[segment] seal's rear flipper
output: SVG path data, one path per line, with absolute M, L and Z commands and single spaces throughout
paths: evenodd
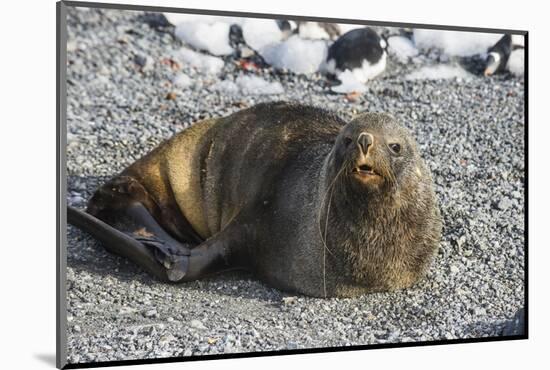
M 124 222 L 121 226 L 122 231 L 85 212 L 68 206 L 67 211 L 67 218 L 69 223 L 89 233 L 98 240 L 102 242 L 109 252 L 125 257 L 136 263 L 158 279 L 167 282 L 179 282 L 186 275 L 190 251 L 186 246 L 174 240 L 165 233 L 143 206 L 138 204 L 124 209 Z

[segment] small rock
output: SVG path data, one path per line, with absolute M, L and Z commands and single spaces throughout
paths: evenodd
M 293 296 L 291 297 L 283 297 L 282 300 L 284 305 L 289 305 L 293 304 L 297 302 L 297 297 Z
M 357 91 L 353 91 L 345 95 L 345 98 L 350 102 L 355 102 L 360 98 L 362 94 L 361 93 Z
M 74 40 L 68 40 L 67 42 L 66 49 L 68 53 L 69 53 L 73 52 L 77 50 L 78 46 L 77 42 Z
M 501 200 L 496 204 L 496 208 L 504 211 L 510 208 L 512 205 L 511 201 L 507 198 L 505 198 Z
M 135 311 L 135 309 L 128 307 L 121 307 L 118 312 L 120 315 L 124 315 L 134 313 Z
M 152 309 L 144 312 L 143 315 L 148 318 L 155 317 L 159 316 L 156 310 L 157 309 Z
M 298 348 L 298 344 L 296 342 L 290 341 L 287 344 L 287 348 L 290 349 L 296 349 Z
M 166 100 L 175 100 L 177 98 L 177 94 L 174 92 L 169 92 L 165 97 Z
M 164 335 L 159 339 L 159 343 L 162 347 L 162 345 L 166 345 L 172 341 L 175 340 L 175 337 L 170 334 L 166 334 L 168 335 Z
M 229 353 L 233 352 L 234 350 L 234 345 L 231 343 L 226 343 L 224 347 L 224 352 Z
M 190 327 L 193 328 L 200 330 L 204 330 L 207 329 L 205 325 L 199 320 L 198 320 L 194 319 L 196 320 L 191 320 L 191 322 L 189 324 Z
M 144 72 L 151 70 L 152 70 L 154 62 L 152 58 L 149 56 L 145 56 L 138 54 L 137 53 L 134 57 L 134 63 L 135 63 L 139 66 L 141 71 Z
M 172 82 L 174 85 L 175 86 L 182 88 L 188 87 L 189 86 L 193 84 L 193 82 L 187 75 L 180 73 L 173 78 Z
M 473 309 L 473 314 L 476 316 L 481 316 L 486 314 L 486 310 L 482 308 L 478 307 L 477 307 Z

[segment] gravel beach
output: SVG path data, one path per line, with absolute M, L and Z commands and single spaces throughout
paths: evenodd
M 293 295 L 270 288 L 247 273 L 231 273 L 180 285 L 161 284 L 126 260 L 107 253 L 98 242 L 74 227 L 68 226 L 67 266 L 68 363 L 72 363 L 342 346 L 498 336 L 524 302 L 524 78 L 505 73 L 486 78 L 479 73 L 484 66 L 477 57 L 446 60 L 432 51 L 404 61 L 390 56 L 385 74 L 369 82 L 363 95 L 334 94 L 326 77 L 320 74 L 300 75 L 268 68 L 245 70 L 233 55 L 224 57 L 224 67 L 214 75 L 182 63 L 174 63 L 173 54 L 183 45 L 158 18 L 141 12 L 69 8 L 67 58 L 67 193 L 69 205 L 82 208 L 98 186 L 170 136 L 201 119 L 226 115 L 262 101 L 295 101 L 331 109 L 347 120 L 360 111 L 385 111 L 397 116 L 414 134 L 433 175 L 444 221 L 443 240 L 426 279 L 404 291 L 366 295 L 356 299 L 319 299 Z M 230 94 L 215 87 L 221 80 L 232 81 L 247 74 L 280 84 L 283 91 L 264 95 Z M 473 74 L 464 77 L 434 80 L 409 78 L 413 71 L 438 63 L 459 63 Z

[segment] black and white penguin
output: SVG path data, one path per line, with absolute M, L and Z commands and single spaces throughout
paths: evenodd
M 283 39 L 286 39 L 296 32 L 297 28 L 297 23 L 291 20 L 281 19 L 277 20 L 276 21 L 276 22 L 279 28 L 283 34 Z
M 340 37 L 329 47 L 325 69 L 329 73 L 338 76 L 344 73 L 353 75 L 358 82 L 363 83 L 373 78 L 383 72 L 386 66 L 387 50 L 387 42 L 382 38 L 373 30 L 369 28 L 358 28 L 350 31 L 344 34 Z
M 486 67 L 484 71 L 484 76 L 489 76 L 507 69 L 509 59 L 511 54 L 516 50 L 523 49 L 523 36 L 515 35 L 505 34 L 496 44 L 489 48 L 486 63 Z

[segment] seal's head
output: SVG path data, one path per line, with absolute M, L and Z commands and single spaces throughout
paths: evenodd
M 402 126 L 390 115 L 383 113 L 365 113 L 356 117 L 344 127 L 338 136 L 334 148 L 334 168 L 342 171 L 341 175 L 350 185 L 354 189 L 361 192 L 388 192 L 394 190 L 401 184 L 412 181 L 417 177 L 421 175 L 416 144 L 407 129 Z
M 418 280 L 425 271 L 438 245 L 441 234 L 441 218 L 437 205 L 431 174 L 421 157 L 413 136 L 390 115 L 383 113 L 365 113 L 356 117 L 341 129 L 327 161 L 328 174 L 325 179 L 328 202 L 323 202 L 324 222 L 323 235 L 327 235 L 326 245 L 338 254 L 343 267 L 338 295 L 352 295 L 355 286 L 362 286 L 371 291 L 385 291 L 408 287 Z

